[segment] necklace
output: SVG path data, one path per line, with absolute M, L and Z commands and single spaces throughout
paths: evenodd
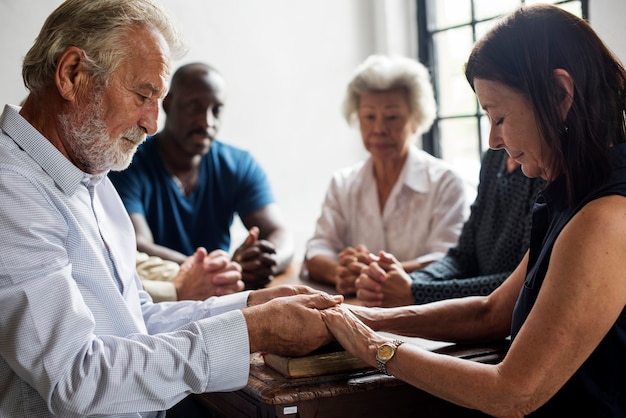
M 173 180 L 178 187 L 181 192 L 186 195 L 190 194 L 194 187 L 198 177 L 198 168 L 193 168 L 191 173 L 184 177 L 179 176 L 174 174 L 170 171 Z
M 178 188 L 183 195 L 189 195 L 192 191 L 199 175 L 199 158 L 196 165 L 193 161 L 188 161 L 189 165 L 183 160 L 181 164 L 181 158 L 176 158 L 173 156 L 166 158 L 166 152 L 163 148 L 163 140 L 166 136 L 159 135 L 157 138 L 158 143 L 162 145 L 157 148 L 164 167 Z M 190 167 L 188 168 L 182 168 L 174 170 L 173 167 Z M 179 162 L 178 164 L 174 164 L 175 160 Z M 186 174 L 185 176 L 180 175 L 182 174 Z M 176 174 L 177 172 L 181 174 Z

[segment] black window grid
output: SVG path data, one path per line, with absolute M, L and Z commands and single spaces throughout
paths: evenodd
M 477 26 L 498 19 L 502 15 L 481 19 L 475 19 L 475 0 L 465 0 L 470 3 L 471 13 L 471 20 L 465 23 L 441 27 L 434 27 L 428 20 L 429 12 L 428 3 L 436 0 L 416 0 L 418 48 L 418 59 L 430 70 L 435 96 L 437 103 L 441 102 L 438 89 L 440 72 L 435 52 L 435 44 L 434 37 L 440 33 L 460 28 L 471 27 L 472 39 L 472 45 L 477 39 Z M 476 159 L 480 160 L 488 134 L 482 125 L 481 120 L 485 115 L 481 112 L 477 99 L 475 102 L 475 112 L 451 114 L 443 116 L 438 112 L 431 129 L 422 135 L 422 145 L 424 150 L 437 157 L 443 157 L 443 150 L 441 132 L 441 123 L 450 120 L 474 118 L 477 130 Z M 580 3 L 581 9 L 581 16 L 585 19 L 589 19 L 589 0 L 564 0 L 551 3 L 557 5 L 563 5 L 573 3 Z M 520 0 L 519 6 L 526 4 L 526 0 Z

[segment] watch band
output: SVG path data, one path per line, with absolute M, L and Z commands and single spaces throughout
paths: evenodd
M 377 358 L 378 368 L 380 372 L 380 373 L 385 374 L 391 376 L 391 374 L 387 372 L 386 367 L 386 363 L 390 360 L 395 356 L 395 352 L 400 345 L 404 343 L 404 341 L 396 339 L 397 340 L 393 340 L 390 342 L 386 344 L 391 345 L 392 345 L 394 350 L 392 356 L 385 360 L 384 361 Z

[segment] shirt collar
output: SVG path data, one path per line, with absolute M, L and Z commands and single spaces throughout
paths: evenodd
M 98 184 L 106 175 L 99 175 L 95 176 L 84 172 L 73 164 L 46 138 L 19 114 L 20 107 L 12 105 L 6 105 L 3 113 L 0 117 L 0 129 L 13 140 L 16 145 L 27 153 L 53 180 L 64 193 L 72 196 L 81 183 L 87 186 Z
M 426 193 L 430 190 L 430 184 L 426 175 L 425 175 L 428 166 L 427 159 L 427 155 L 424 153 L 419 151 L 416 146 L 410 144 L 408 156 L 401 174 L 402 180 L 406 186 L 417 192 Z
M 398 181 L 415 191 L 421 193 L 427 193 L 430 189 L 428 178 L 425 174 L 428 166 L 426 161 L 428 157 L 426 153 L 419 150 L 414 145 L 410 145 L 408 155 L 401 173 L 400 173 Z M 364 165 L 365 170 L 371 178 L 371 181 L 374 181 L 374 159 L 370 156 L 366 161 Z

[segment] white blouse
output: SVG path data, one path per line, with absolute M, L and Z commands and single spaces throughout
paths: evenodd
M 338 260 L 337 254 L 345 248 L 363 244 L 374 254 L 381 250 L 390 252 L 400 261 L 415 259 L 421 262 L 429 262 L 443 257 L 449 248 L 456 245 L 466 214 L 464 182 L 447 163 L 415 147 L 411 146 L 405 165 L 388 199 L 383 212 L 380 211 L 372 158 L 338 171 L 333 176 L 322 207 L 322 212 L 317 221 L 314 235 L 306 244 L 306 259 L 319 255 L 324 255 Z

